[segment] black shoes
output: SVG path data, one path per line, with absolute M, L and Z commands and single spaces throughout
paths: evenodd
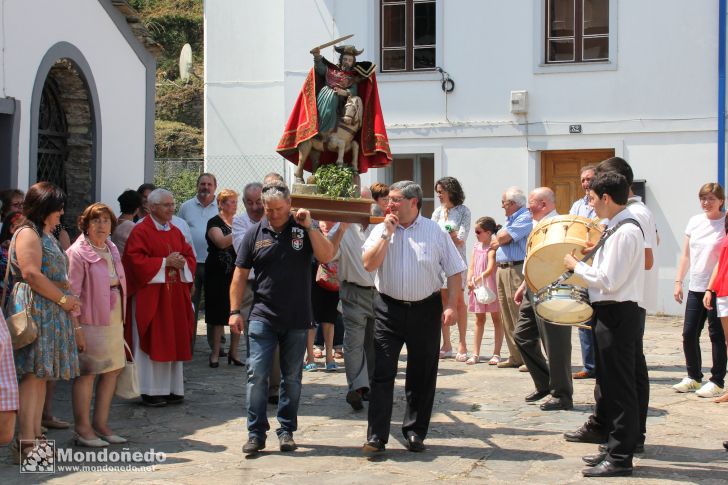
M 539 406 L 541 410 L 545 411 L 560 410 L 569 410 L 573 409 L 573 402 L 569 401 L 568 402 L 562 399 L 556 398 L 552 398 L 547 401 Z
M 367 441 L 363 446 L 363 451 L 366 453 L 372 453 L 383 452 L 385 449 L 385 443 L 381 439 L 375 438 Z
M 219 360 L 218 362 L 214 362 L 211 360 L 212 356 L 210 356 L 208 360 L 210 369 L 211 368 L 218 368 L 219 366 Z
M 637 443 L 639 444 L 635 445 L 634 454 L 640 454 L 644 453 L 645 448 L 644 447 L 644 443 Z M 599 445 L 599 452 L 607 452 L 607 443 L 603 443 Z
M 184 396 L 174 394 L 170 394 L 166 396 L 164 396 L 164 400 L 169 404 L 178 404 L 183 402 L 184 398 Z
M 542 391 L 536 390 L 530 394 L 525 397 L 525 401 L 528 402 L 534 402 L 540 400 L 546 396 L 550 394 L 548 390 Z
M 290 452 L 296 450 L 297 446 L 291 434 L 287 432 L 283 432 L 279 437 L 279 448 L 281 452 Z
M 422 439 L 416 435 L 410 435 L 407 439 L 407 447 L 409 451 L 414 452 L 422 452 L 426 449 Z
M 609 461 L 605 460 L 597 465 L 583 470 L 582 473 L 584 477 L 606 477 L 627 476 L 631 476 L 633 472 L 633 467 L 619 466 Z
M 166 397 L 162 396 L 152 396 L 144 394 L 141 394 L 142 404 L 143 404 L 149 407 L 162 407 L 167 405 Z
M 359 390 L 349 390 L 346 396 L 346 401 L 354 410 L 358 411 L 363 409 L 363 404 L 362 395 Z
M 582 461 L 591 467 L 597 466 L 599 464 L 606 458 L 607 454 L 606 452 L 600 450 L 600 452 L 596 454 L 592 455 L 587 455 L 582 457 Z
M 227 361 L 228 365 L 234 364 L 236 366 L 244 366 L 246 365 L 242 362 L 232 357 L 232 356 L 229 352 L 227 355 Z
M 250 438 L 247 442 L 242 448 L 242 452 L 245 454 L 252 454 L 256 453 L 265 448 L 265 442 L 257 438 Z
M 605 434 L 591 429 L 585 424 L 580 427 L 580 428 L 573 432 L 568 432 L 564 433 L 565 441 L 574 442 L 590 443 L 597 444 L 601 444 L 605 442 L 607 438 Z

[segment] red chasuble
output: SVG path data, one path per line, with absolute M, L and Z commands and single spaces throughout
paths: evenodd
M 184 283 L 181 278 L 182 271 L 169 267 L 165 268 L 165 283 L 147 284 L 159 271 L 163 258 L 173 252 L 178 252 L 184 256 L 190 271 L 194 276 L 196 261 L 191 247 L 186 241 L 181 231 L 172 225 L 169 231 L 158 231 L 152 219 L 149 215 L 133 229 L 127 241 L 122 261 L 127 276 L 128 300 L 125 327 L 125 339 L 132 349 L 132 298 L 136 298 L 136 320 L 141 349 L 154 361 L 163 362 L 192 360 L 191 343 L 196 331 L 190 293 L 192 283 Z

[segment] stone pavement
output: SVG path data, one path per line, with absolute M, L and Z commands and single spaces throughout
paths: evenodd
M 543 412 L 522 400 L 533 389 L 529 374 L 485 365 L 469 366 L 449 360 L 441 362 L 434 412 L 424 454 L 405 451 L 399 429 L 404 408 L 404 358 L 401 363 L 395 394 L 392 433 L 386 454 L 372 458 L 363 457 L 360 449 L 366 434 L 366 409 L 356 413 L 344 401 L 346 388 L 344 371 L 305 373 L 296 440 L 300 448 L 292 453 L 280 454 L 272 431 L 265 452 L 255 458 L 245 458 L 240 450 L 245 439 L 244 370 L 222 363 L 219 369 L 208 368 L 202 325 L 193 362 L 186 365 L 186 403 L 156 410 L 125 401 L 114 401 L 111 427 L 130 439 L 129 450 L 166 452 L 166 460 L 150 472 L 67 471 L 41 475 L 20 475 L 17 466 L 11 465 L 7 450 L 0 450 L 0 483 L 155 483 L 205 484 L 262 483 L 430 483 L 451 480 L 460 483 L 512 484 L 519 483 L 548 484 L 587 483 L 579 472 L 584 467 L 579 457 L 595 452 L 595 445 L 567 443 L 561 433 L 579 427 L 590 411 L 593 380 L 575 381 L 574 411 Z M 681 319 L 649 317 L 644 344 L 652 383 L 646 452 L 635 460 L 635 476 L 627 479 L 602 479 L 603 483 L 665 484 L 670 483 L 725 483 L 728 476 L 728 455 L 720 444 L 728 438 L 728 404 L 717 405 L 710 400 L 673 392 L 670 386 L 684 376 L 684 363 L 681 347 Z M 60 384 L 54 406 L 56 416 L 71 421 L 69 385 Z M 59 448 L 71 445 L 71 431 L 50 431 L 49 436 Z M 579 370 L 580 357 L 577 332 L 572 337 L 574 370 Z M 488 323 L 482 354 L 492 350 L 492 329 Z M 710 365 L 709 342 L 705 334 L 702 343 L 704 365 Z M 118 444 L 110 450 L 123 451 Z

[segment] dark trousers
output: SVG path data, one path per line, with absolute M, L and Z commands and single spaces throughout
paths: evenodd
M 635 302 L 619 302 L 610 304 L 595 306 L 596 324 L 594 328 L 596 368 L 601 394 L 599 405 L 604 418 L 599 415 L 600 421 L 607 424 L 609 433 L 607 443 L 609 460 L 620 466 L 632 466 L 632 459 L 635 447 L 644 437 L 644 419 L 646 419 L 646 404 L 643 411 L 645 385 L 648 385 L 646 366 L 642 346 L 645 313 Z
M 407 345 L 407 361 L 405 387 L 406 407 L 402 428 L 405 439 L 414 434 L 425 440 L 428 429 L 434 401 L 439 360 L 438 355 L 440 339 L 442 304 L 439 292 L 424 300 L 409 304 L 395 300 L 383 295 L 376 295 L 374 304 L 375 316 L 374 332 L 375 364 L 369 405 L 367 438 L 388 441 L 393 404 L 393 391 L 400 353 L 403 345 Z
M 538 391 L 549 391 L 554 398 L 558 398 L 565 403 L 573 403 L 573 385 L 571 371 L 571 327 L 567 326 L 548 323 L 537 317 L 535 313 L 530 290 L 528 290 L 520 307 L 519 316 L 514 335 L 514 339 Z M 548 357 L 548 363 L 542 352 L 541 346 L 542 341 Z
M 642 308 L 638 307 L 638 316 L 639 340 L 635 348 L 635 352 L 633 357 L 635 364 L 635 384 L 637 392 L 639 411 L 639 432 L 638 443 L 644 444 L 646 435 L 646 421 L 649 403 L 649 380 L 643 348 L 643 341 L 645 328 L 646 314 L 646 310 Z M 605 436 L 610 430 L 610 426 L 603 400 L 603 390 L 601 384 L 600 374 L 597 372 L 594 393 L 595 403 L 593 413 L 588 419 L 587 426 L 593 430 L 604 432 Z M 600 361 L 597 359 L 597 367 Z
M 687 295 L 683 333 L 683 346 L 688 376 L 700 383 L 703 377 L 700 344 L 700 336 L 707 318 L 708 322 L 708 329 L 712 350 L 712 364 L 710 381 L 723 388 L 727 363 L 726 342 L 722 326 L 717 314 L 715 303 L 712 310 L 708 311 L 703 305 L 704 292 L 697 292 L 689 291 Z

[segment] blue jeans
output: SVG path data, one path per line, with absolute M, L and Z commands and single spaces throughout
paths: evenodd
M 293 434 L 297 428 L 297 414 L 301 392 L 302 368 L 306 345 L 307 329 L 280 329 L 262 321 L 250 320 L 248 326 L 250 346 L 250 356 L 248 361 L 247 374 L 248 378 L 247 389 L 248 424 L 249 438 L 257 438 L 264 442 L 266 438 L 266 433 L 270 428 L 267 417 L 268 382 L 276 345 L 280 346 L 280 362 L 281 372 L 280 389 L 277 416 L 280 426 L 275 432 L 279 436 L 285 432 Z
M 593 330 L 583 329 L 579 328 L 579 338 L 581 346 L 581 350 L 583 363 L 583 370 L 592 375 L 595 375 L 595 360 L 593 344 L 594 333 Z M 593 328 L 594 321 L 588 323 Z

